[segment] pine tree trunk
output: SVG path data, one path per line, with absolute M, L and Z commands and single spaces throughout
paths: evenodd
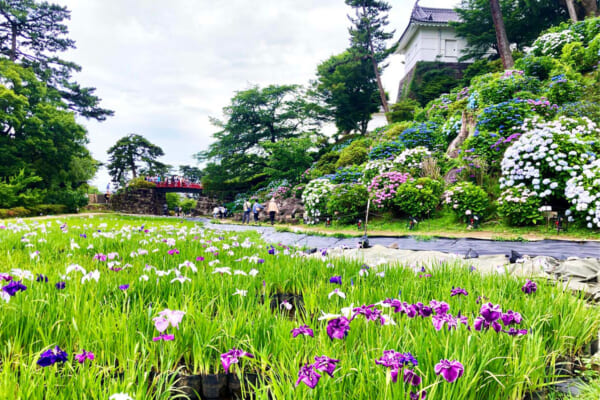
M 598 7 L 597 0 L 581 0 L 581 2 L 584 8 L 586 13 L 586 17 L 591 17 L 600 16 L 600 11 L 599 13 Z
M 502 14 L 499 3 L 499 0 L 490 0 L 491 10 L 493 20 L 496 32 L 497 43 L 498 45 L 498 50 L 503 63 L 504 69 L 511 69 L 514 65 L 514 60 L 513 60 L 503 20 Z
M 575 7 L 574 0 L 565 0 L 569 14 L 570 17 L 573 22 L 577 22 L 578 20 L 577 13 Z

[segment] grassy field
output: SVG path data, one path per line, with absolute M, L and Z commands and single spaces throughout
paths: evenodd
M 106 399 L 117 393 L 125 393 L 136 399 L 166 399 L 176 394 L 174 371 L 184 375 L 224 374 L 225 369 L 241 377 L 258 374 L 258 383 L 252 390 L 257 399 L 302 399 L 404 399 L 427 391 L 427 399 L 523 399 L 527 393 L 542 390 L 557 380 L 555 365 L 578 355 L 600 328 L 600 313 L 581 299 L 548 282 L 537 281 L 537 291 L 526 295 L 522 289 L 527 280 L 505 276 L 483 277 L 465 265 L 371 265 L 333 260 L 321 255 L 309 257 L 293 248 L 266 246 L 254 232 L 234 234 L 207 230 L 197 224 L 172 219 L 107 216 L 0 222 L 0 285 L 4 288 L 0 306 L 0 398 L 35 399 Z M 411 354 L 417 361 L 406 363 L 381 359 L 387 350 Z M 462 376 L 448 383 L 448 364 L 441 360 L 460 363 Z M 324 356 L 339 360 L 331 370 L 316 362 L 314 358 Z M 293 330 L 306 325 L 314 334 L 292 336 Z M 231 349 L 240 349 L 245 356 L 232 357 Z M 467 293 L 452 295 L 460 287 Z

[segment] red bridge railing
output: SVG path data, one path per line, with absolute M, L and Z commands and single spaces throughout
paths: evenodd
M 202 190 L 203 188 L 201 184 L 197 183 L 175 182 L 159 182 L 161 183 L 156 183 L 156 187 L 159 188 L 173 188 L 192 189 L 197 189 Z

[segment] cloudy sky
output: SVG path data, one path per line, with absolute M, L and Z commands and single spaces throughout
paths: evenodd
M 156 0 L 53 0 L 71 9 L 70 37 L 76 41 L 77 48 L 62 56 L 80 64 L 84 69 L 76 78 L 82 85 L 96 87 L 104 108 L 115 110 L 115 116 L 102 123 L 84 119 L 80 120 L 88 129 L 92 154 L 98 160 L 107 161 L 107 149 L 128 132 L 141 134 L 166 151 L 162 161 L 172 165 L 196 165 L 192 155 L 208 147 L 214 130 L 209 121 L 209 116 L 218 117 L 236 91 L 245 89 L 252 85 L 287 84 L 305 84 L 314 77 L 316 66 L 325 59 L 344 50 L 348 45 L 348 14 L 350 10 L 342 0 L 174 0 L 167 2 Z M 396 40 L 407 25 L 414 0 L 388 0 L 392 6 L 389 29 L 396 29 Z M 400 56 L 392 56 L 384 77 L 384 86 L 394 100 L 403 69 Z M 421 6 L 451 7 L 459 2 L 454 0 L 421 0 Z M 93 183 L 103 191 L 110 179 L 105 169 L 100 169 Z

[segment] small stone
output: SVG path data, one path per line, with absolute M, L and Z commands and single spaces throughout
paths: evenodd
M 399 248 L 398 244 L 394 242 L 395 243 L 391 243 L 388 247 L 388 248 L 393 249 L 399 249 Z

